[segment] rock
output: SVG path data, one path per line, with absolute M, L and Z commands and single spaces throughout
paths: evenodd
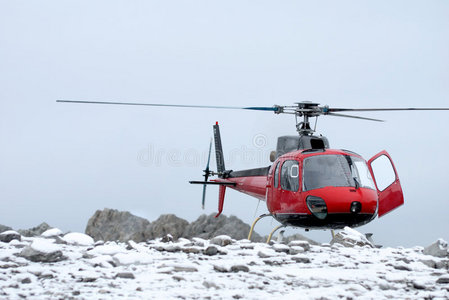
M 163 238 L 162 236 L 161 242 L 167 243 L 169 242 L 173 242 L 174 240 L 172 235 L 170 234 L 166 234 Z
M 21 236 L 18 232 L 11 230 L 7 230 L 9 231 L 5 231 L 1 233 L 0 234 L 0 241 L 6 243 L 8 243 L 12 241 L 12 240 L 16 240 L 21 241 Z
M 212 244 L 220 246 L 226 246 L 231 244 L 232 243 L 232 239 L 229 236 L 225 235 L 220 235 L 215 237 L 210 240 L 210 244 Z
M 423 252 L 424 254 L 433 256 L 438 257 L 449 257 L 448 248 L 448 243 L 442 239 L 438 239 L 438 240 L 424 249 Z
M 160 238 L 158 237 L 163 237 L 169 234 L 176 240 L 181 237 L 183 237 L 183 234 L 186 228 L 189 224 L 187 221 L 172 214 L 165 214 L 167 215 L 162 215 L 156 220 L 149 225 L 145 231 L 147 236 L 151 239 Z
M 304 241 L 308 243 L 310 249 L 310 245 L 319 245 L 319 243 L 304 236 L 300 234 L 296 234 L 289 236 L 285 238 L 286 243 L 290 245 L 291 242 L 302 241 L 300 242 Z M 309 249 L 305 249 L 306 251 Z M 301 244 L 300 246 L 302 246 Z
M 289 254 L 294 255 L 305 252 L 304 248 L 300 246 L 291 246 L 289 249 Z
M 117 210 L 104 208 L 104 210 L 97 210 L 94 215 L 90 218 L 86 227 L 85 233 L 90 236 L 96 241 L 100 240 L 107 241 L 117 241 L 126 242 L 130 240 L 137 242 L 142 242 L 147 240 L 150 238 L 147 232 L 147 228 L 150 224 L 150 222 L 143 218 L 135 216 L 128 212 L 121 212 Z
M 174 272 L 197 272 L 198 270 L 198 269 L 192 266 L 183 266 L 179 265 L 181 266 L 174 266 L 173 269 Z
M 242 271 L 243 272 L 249 272 L 249 267 L 248 267 L 244 265 L 235 265 L 233 266 L 232 266 L 230 270 L 232 272 L 236 272 L 234 273 Z
M 61 261 L 67 259 L 63 255 L 62 251 L 60 251 L 58 246 L 52 243 L 45 240 L 43 241 L 39 240 L 35 240 L 32 244 L 24 248 L 19 254 L 19 256 L 31 261 L 36 262 L 43 262 L 47 263 Z
M 416 281 L 413 281 L 412 284 L 413 284 L 413 288 L 421 290 L 425 290 L 427 287 L 425 283 Z
M 264 249 L 259 251 L 258 251 L 257 255 L 261 258 L 269 258 L 275 256 L 277 256 L 276 252 L 270 249 Z
M 332 245 L 336 243 L 340 244 L 346 247 L 363 246 L 367 246 L 369 247 L 374 248 L 374 245 L 367 239 L 365 235 L 362 234 L 355 230 L 345 226 L 344 230 L 341 231 L 336 234 L 332 240 L 330 244 Z
M 213 268 L 216 271 L 221 273 L 225 273 L 229 272 L 229 269 L 223 266 L 214 265 Z
M 114 278 L 120 278 L 131 279 L 135 279 L 135 277 L 133 273 L 129 272 L 119 272 L 121 273 L 117 273 Z
M 449 276 L 443 276 L 439 278 L 438 279 L 436 282 L 436 283 L 441 284 L 449 284 Z
M 286 245 L 282 244 L 273 244 L 272 248 L 277 252 L 285 253 L 289 253 L 290 249 L 290 247 Z
M 197 237 L 205 239 L 210 239 L 214 237 L 222 235 L 226 235 L 232 238 L 237 240 L 246 239 L 250 230 L 250 226 L 234 216 L 226 217 L 225 215 L 221 215 L 216 219 L 214 214 L 208 215 L 201 215 L 198 219 L 187 226 L 183 234 L 184 237 L 189 238 Z M 253 231 L 252 241 L 262 241 L 262 237 Z
M 181 251 L 185 253 L 192 254 L 197 254 L 201 253 L 201 248 L 193 246 L 191 247 L 182 248 Z
M 307 263 L 305 264 L 311 263 L 311 261 L 308 257 L 304 256 L 296 255 L 297 256 L 293 256 L 290 258 L 298 263 Z
M 51 228 L 47 223 L 44 222 L 39 225 L 35 227 L 29 229 L 23 230 L 18 230 L 18 231 L 22 236 L 29 237 L 33 237 L 41 235 L 44 232 Z
M 430 260 L 421 260 L 419 261 L 430 268 L 436 268 L 436 262 L 434 260 L 428 259 Z
M 28 277 L 27 277 L 21 280 L 22 285 L 23 284 L 30 284 L 31 283 L 31 279 Z
M 310 246 L 311 247 L 309 242 L 304 240 L 293 240 L 288 243 L 288 246 L 293 247 L 298 246 L 302 248 L 303 248 L 304 251 L 306 251 L 310 250 Z
M 1 225 L 0 226 L 0 233 L 3 233 L 1 232 L 12 230 L 12 228 L 7 226 Z
M 202 252 L 206 255 L 212 256 L 217 254 L 218 252 L 218 251 L 217 247 L 210 245 L 212 246 L 209 246 Z
M 204 281 L 203 284 L 203 286 L 207 288 L 208 289 L 212 288 L 216 289 L 220 289 L 219 288 L 214 282 L 208 281 Z

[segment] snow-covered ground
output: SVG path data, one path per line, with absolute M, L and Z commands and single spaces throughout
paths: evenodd
M 21 241 L 13 240 L 8 243 L 0 242 L 0 299 L 122 299 L 263 299 L 277 297 L 281 299 L 432 299 L 449 299 L 449 278 L 447 259 L 424 255 L 422 246 L 409 249 L 397 248 L 344 247 L 339 244 L 314 246 L 302 241 L 294 241 L 288 245 L 255 243 L 245 240 L 236 241 L 224 236 L 209 241 L 196 238 L 191 240 L 181 239 L 175 242 L 158 240 L 141 243 L 94 242 L 88 236 L 78 233 L 59 237 L 60 231 L 55 230 L 40 237 L 28 238 L 22 237 Z M 41 262 L 50 254 L 52 262 Z M 34 251 L 34 256 L 26 255 Z

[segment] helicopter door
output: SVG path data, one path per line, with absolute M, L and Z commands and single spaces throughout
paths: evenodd
M 368 164 L 372 175 L 375 182 L 378 194 L 378 216 L 380 217 L 400 206 L 404 203 L 404 198 L 398 175 L 393 163 L 389 154 L 385 150 L 372 157 L 368 162 Z

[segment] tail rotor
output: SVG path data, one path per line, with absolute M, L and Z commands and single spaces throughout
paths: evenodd
M 203 184 L 202 203 L 202 209 L 206 208 L 205 207 L 205 203 L 206 189 L 207 185 L 206 182 L 207 182 L 209 177 L 212 173 L 209 168 L 211 154 L 212 144 L 212 139 L 211 137 L 209 148 L 208 158 L 206 166 L 206 169 L 202 171 L 204 171 L 204 181 L 205 183 Z

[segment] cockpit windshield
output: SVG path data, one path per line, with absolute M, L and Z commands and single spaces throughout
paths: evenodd
M 375 189 L 372 177 L 365 161 L 364 160 L 354 156 L 344 155 L 318 155 L 305 158 L 303 164 L 303 190 L 306 191 L 330 186 L 337 187 L 359 187 Z

